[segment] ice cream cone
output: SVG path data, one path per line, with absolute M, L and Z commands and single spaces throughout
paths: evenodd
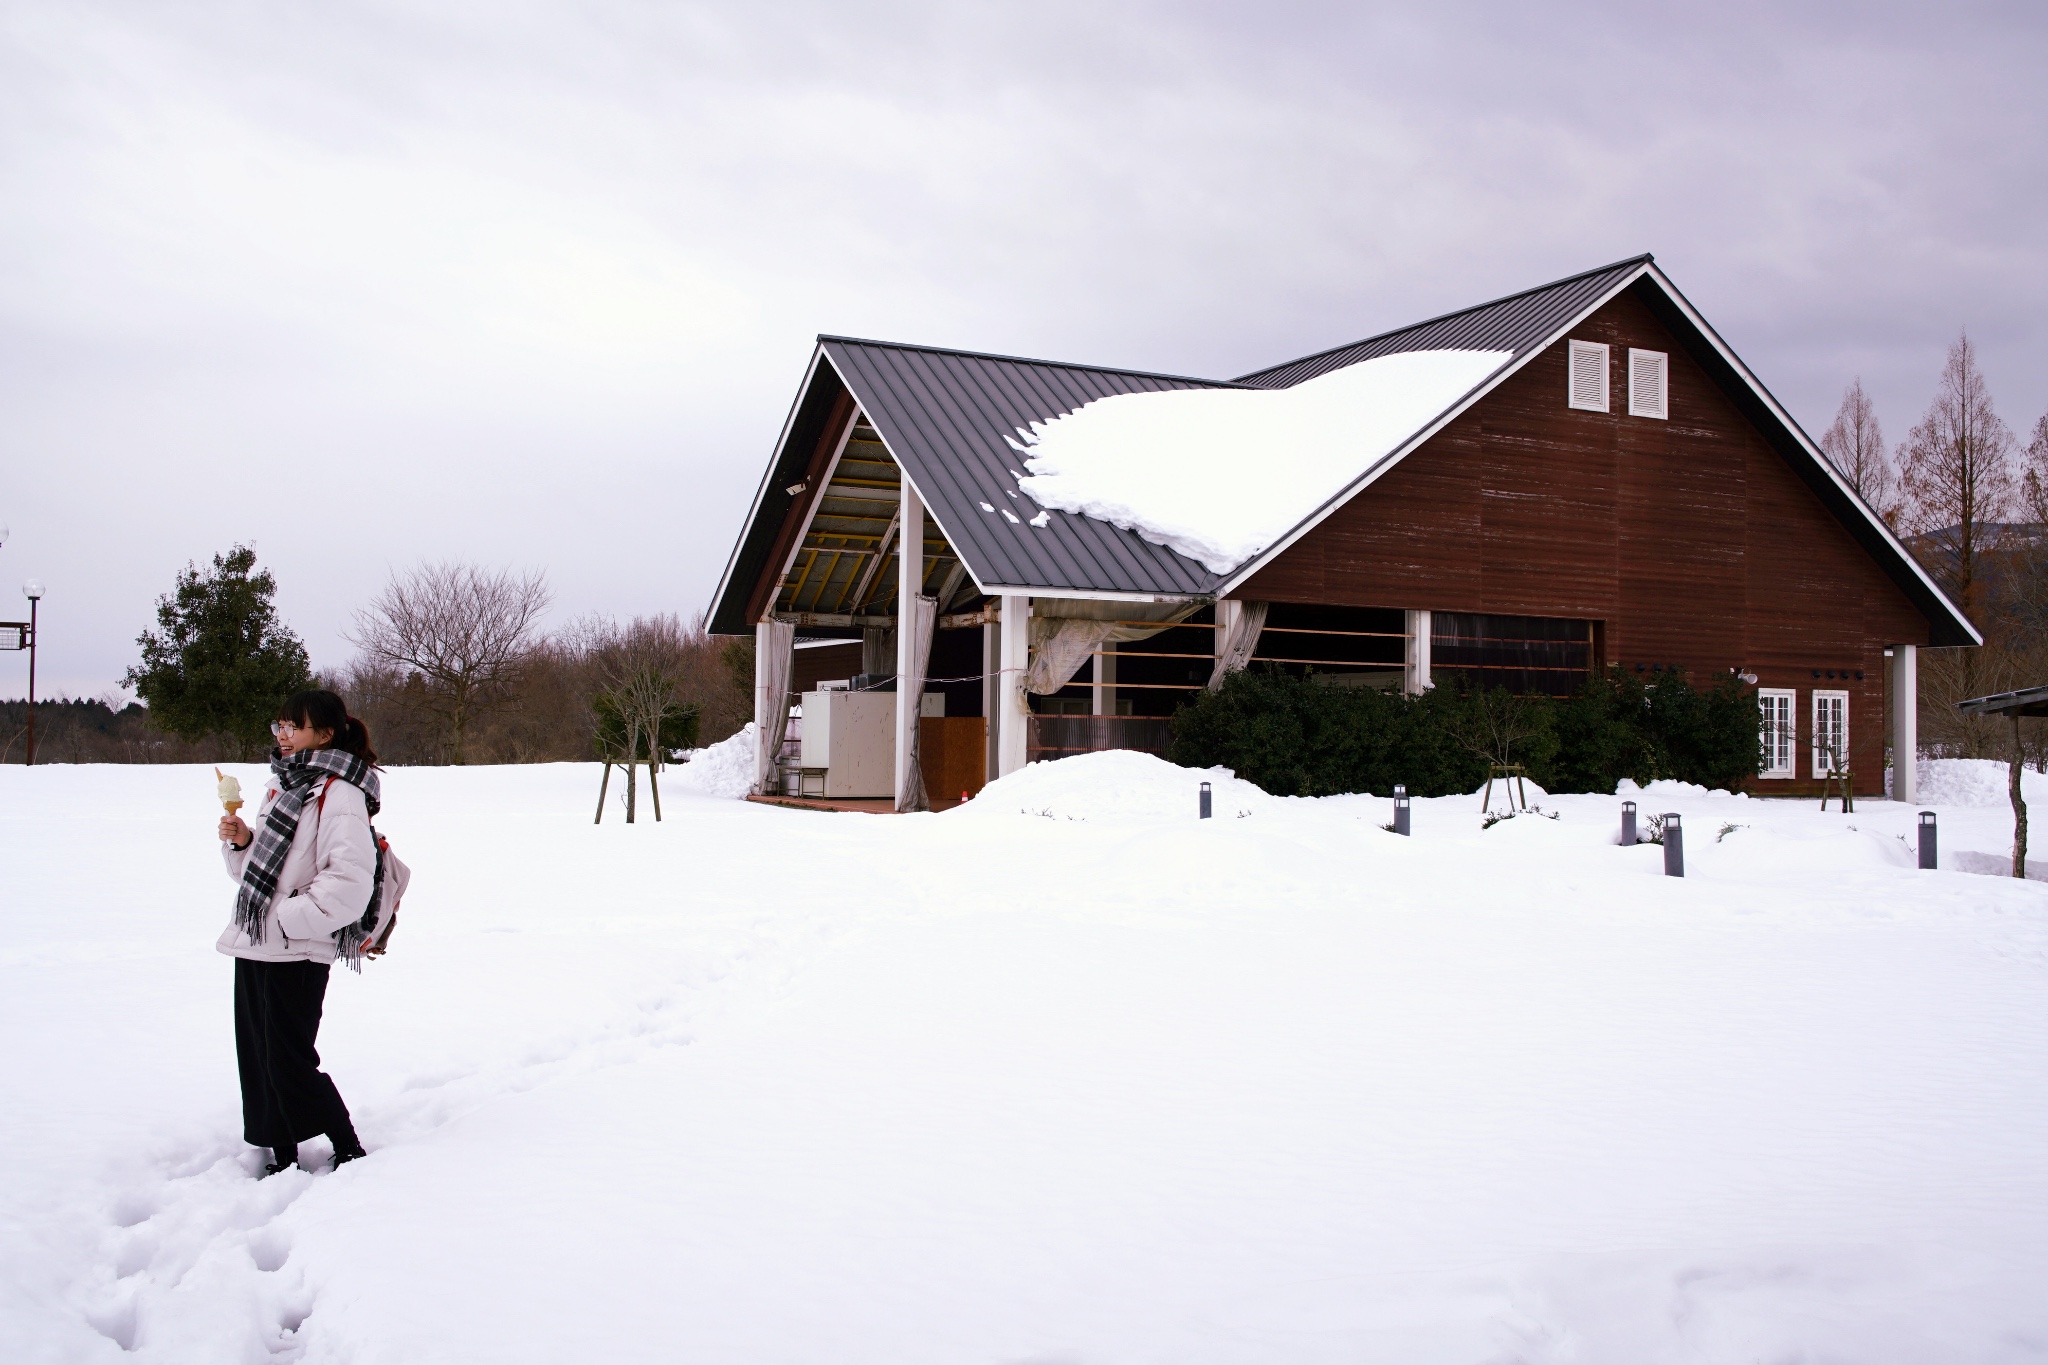
M 228 814 L 233 815 L 244 805 L 238 778 L 222 774 L 216 767 L 217 794 Z

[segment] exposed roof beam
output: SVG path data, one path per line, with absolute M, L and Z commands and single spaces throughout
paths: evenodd
M 868 593 L 888 557 L 895 537 L 900 527 L 901 507 L 891 519 L 882 537 L 874 558 L 866 567 L 857 587 L 851 595 L 850 601 L 856 609 L 865 605 Z

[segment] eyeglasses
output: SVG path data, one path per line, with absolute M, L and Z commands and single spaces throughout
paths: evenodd
M 269 728 L 273 736 L 280 739 L 296 733 L 299 728 L 292 722 L 279 720 L 272 722 Z

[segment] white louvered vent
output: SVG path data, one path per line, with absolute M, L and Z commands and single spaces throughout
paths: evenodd
M 1668 357 L 1666 353 L 1631 348 L 1629 352 L 1629 415 L 1668 420 Z
M 1609 363 L 1609 348 L 1606 344 L 1572 340 L 1569 344 L 1568 405 L 1572 409 L 1606 412 L 1610 410 L 1608 381 Z

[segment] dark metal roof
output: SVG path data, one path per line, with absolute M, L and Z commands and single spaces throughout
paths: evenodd
M 1287 388 L 1338 369 L 1381 356 L 1410 351 L 1444 349 L 1506 350 L 1517 358 L 1541 344 L 1652 261 L 1646 254 L 1333 349 L 1243 376 L 1236 382 L 1257 387 Z
M 1971 699 L 1957 703 L 1958 710 L 1966 714 L 1999 715 L 2020 718 L 2048 717 L 2048 685 Z
M 1194 561 L 1105 522 L 1055 510 L 1044 527 L 1029 524 L 1043 510 L 1017 491 L 1023 458 L 1004 438 L 1108 396 L 1137 392 L 1233 386 L 1217 381 L 925 348 L 829 336 L 819 339 L 825 356 L 925 499 L 930 511 L 981 585 L 1020 587 L 1052 594 L 1061 590 L 1196 595 L 1213 592 L 1221 577 Z

